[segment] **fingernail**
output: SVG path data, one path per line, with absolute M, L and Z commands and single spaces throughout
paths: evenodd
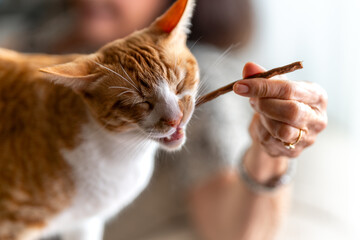
M 247 85 L 241 84 L 236 84 L 234 88 L 235 93 L 241 94 L 245 94 L 249 92 L 249 87 Z

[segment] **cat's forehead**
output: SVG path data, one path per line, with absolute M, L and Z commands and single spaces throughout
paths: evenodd
M 170 85 L 179 81 L 184 77 L 186 69 L 181 65 L 185 61 L 184 56 L 174 53 L 174 51 L 158 44 L 152 41 L 145 41 L 141 39 L 133 39 L 135 40 L 122 42 L 113 45 L 103 50 L 103 62 L 117 72 L 124 74 L 130 74 L 138 81 L 142 82 L 145 86 L 150 85 L 159 85 L 161 81 L 166 80 Z
M 174 55 L 183 57 L 182 52 L 186 51 L 186 45 L 178 44 L 177 45 L 169 44 L 167 40 L 157 39 L 150 35 L 142 33 L 144 34 L 135 34 L 126 38 L 122 40 L 113 42 L 102 49 L 102 54 L 107 58 L 111 60 L 122 60 L 127 61 L 136 60 L 140 63 L 143 61 L 147 61 L 148 64 L 152 63 L 163 62 L 170 62 L 175 59 Z

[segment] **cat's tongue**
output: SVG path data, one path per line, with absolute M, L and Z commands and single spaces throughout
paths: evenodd
M 180 140 L 184 137 L 184 132 L 182 128 L 177 128 L 176 132 L 170 136 L 166 138 L 164 138 L 161 140 L 165 143 L 170 143 Z

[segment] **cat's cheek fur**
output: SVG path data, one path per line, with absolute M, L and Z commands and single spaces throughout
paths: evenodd
M 195 102 L 194 97 L 193 97 L 190 95 L 186 95 L 180 99 L 178 104 L 180 108 L 183 113 L 183 118 L 181 126 L 186 126 L 190 120 L 194 112 L 195 108 Z

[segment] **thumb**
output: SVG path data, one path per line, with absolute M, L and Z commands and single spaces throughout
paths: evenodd
M 243 78 L 246 78 L 259 73 L 265 72 L 266 70 L 262 67 L 252 62 L 249 62 L 245 64 L 243 71 Z

